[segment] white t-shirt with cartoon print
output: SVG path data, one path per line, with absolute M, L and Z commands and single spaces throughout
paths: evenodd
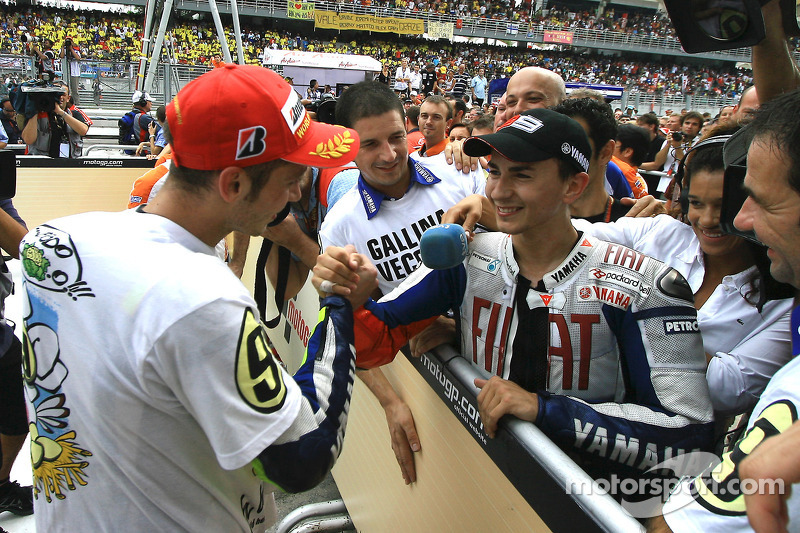
M 28 341 L 25 371 L 34 464 L 35 516 L 38 531 L 263 531 L 276 519 L 271 487 L 255 476 L 250 462 L 285 431 L 298 413 L 302 394 L 292 379 L 286 379 L 272 356 L 255 305 L 245 287 L 209 247 L 179 225 L 159 216 L 131 210 L 119 213 L 90 213 L 60 219 L 35 228 L 21 243 L 25 284 L 24 328 Z

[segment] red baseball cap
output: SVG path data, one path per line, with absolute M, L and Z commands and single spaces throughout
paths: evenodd
M 355 130 L 312 121 L 295 90 L 276 73 L 266 68 L 253 65 L 226 64 L 201 76 L 184 87 L 167 106 L 166 112 L 176 165 L 198 170 L 219 170 L 231 166 L 245 167 L 279 159 L 304 165 L 324 168 L 345 165 L 354 159 L 359 147 L 359 139 Z

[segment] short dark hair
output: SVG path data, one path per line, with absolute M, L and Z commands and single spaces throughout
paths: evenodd
M 363 81 L 350 86 L 342 94 L 337 101 L 335 115 L 338 124 L 348 127 L 352 127 L 354 123 L 363 118 L 381 115 L 391 111 L 397 111 L 400 117 L 405 117 L 403 104 L 392 89 L 382 83 L 375 81 Z
M 463 112 L 463 114 L 468 114 L 468 106 L 463 100 L 459 99 L 455 99 L 453 106 L 454 110 L 453 112 L 453 116 L 457 115 L 459 112 Z
M 641 127 L 631 124 L 623 124 L 618 127 L 616 140 L 620 142 L 620 148 L 623 150 L 630 148 L 634 150 L 631 156 L 631 163 L 637 167 L 641 165 L 646 157 L 648 152 L 650 143 L 648 131 Z
M 462 128 L 466 128 L 471 135 L 471 131 L 468 125 L 463 123 L 453 123 L 448 129 L 448 134 L 453 130 L 460 127 Z
M 410 121 L 413 126 L 418 127 L 418 121 L 420 110 L 420 105 L 413 105 L 406 110 L 405 111 L 405 117 Z
M 453 108 L 446 98 L 440 95 L 434 95 L 426 97 L 422 104 L 426 103 L 441 104 L 445 105 L 447 111 L 446 120 L 451 120 L 454 116 Z
M 156 113 L 156 117 L 158 121 L 162 123 L 166 122 L 166 105 L 162 105 L 157 108 Z
M 198 170 L 180 166 L 172 165 L 169 172 L 169 178 L 176 186 L 189 193 L 196 194 L 212 188 L 214 178 L 220 174 L 220 170 Z M 248 174 L 252 184 L 250 190 L 245 198 L 246 201 L 254 201 L 269 180 L 274 169 L 288 163 L 279 159 L 241 168 Z
M 594 157 L 609 141 L 617 138 L 618 125 L 615 119 L 610 105 L 605 102 L 601 102 L 589 97 L 583 98 L 568 98 L 552 109 L 571 118 L 579 117 L 583 119 L 589 127 L 587 134 L 594 144 Z
M 683 125 L 686 120 L 690 118 L 698 119 L 701 127 L 704 125 L 705 119 L 702 114 L 696 111 L 690 111 L 680 117 L 680 124 Z
M 659 127 L 660 125 L 658 117 L 652 113 L 646 113 L 639 116 L 636 120 L 637 123 L 648 124 L 646 125 Z
M 494 116 L 492 115 L 485 114 L 474 120 L 469 123 L 468 126 L 471 135 L 474 129 L 485 129 L 494 130 Z
M 800 108 L 800 90 L 795 90 L 762 104 L 756 113 L 755 118 L 748 127 L 752 132 L 754 141 L 765 142 L 789 160 L 789 170 L 788 183 L 794 190 L 800 194 L 800 124 L 797 119 Z

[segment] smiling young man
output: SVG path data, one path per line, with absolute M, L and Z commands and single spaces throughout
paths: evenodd
M 338 200 L 326 216 L 320 232 L 321 247 L 354 245 L 357 251 L 368 256 L 378 269 L 380 290 L 386 295 L 420 265 L 419 240 L 424 230 L 438 224 L 445 211 L 470 194 L 483 194 L 485 183 L 482 170 L 464 175 L 446 163 L 443 154 L 422 158 L 409 158 L 402 104 L 392 91 L 376 82 L 362 82 L 349 87 L 337 101 L 336 119 L 359 133 L 360 149 L 355 161 L 360 171 L 357 184 Z M 404 478 L 408 484 L 416 479 L 412 452 L 421 449 L 409 408 L 395 392 L 379 368 L 357 374 L 379 399 L 386 412 L 393 447 Z
M 448 129 L 452 123 L 453 115 L 453 111 L 448 101 L 442 96 L 435 95 L 427 98 L 421 105 L 418 121 L 419 127 L 425 140 L 424 144 L 417 153 L 422 157 L 430 157 L 442 153 L 448 142 L 447 133 Z
M 463 263 L 451 269 L 435 270 L 422 267 L 378 303 L 371 300 L 357 314 L 356 346 L 360 365 L 379 365 L 391 360 L 400 344 L 420 327 L 419 323 L 450 308 L 460 308 L 461 355 L 496 377 L 476 381 L 480 414 L 488 435 L 493 437 L 500 419 L 508 413 L 534 423 L 563 448 L 580 456 L 589 473 L 606 475 L 612 472 L 637 475 L 680 450 L 708 449 L 712 436 L 712 411 L 705 376 L 705 359 L 689 286 L 673 268 L 624 246 L 604 242 L 579 233 L 571 223 L 570 207 L 586 188 L 591 154 L 588 138 L 579 123 L 549 109 L 532 109 L 510 121 L 496 133 L 468 139 L 463 147 L 469 156 L 491 155 L 486 193 L 495 212 L 499 232 L 476 234 Z M 340 249 L 328 249 L 318 263 L 314 282 L 352 283 L 346 263 L 350 254 Z
M 323 299 L 320 326 L 309 341 L 305 362 L 292 379 L 282 369 L 261 324 L 255 302 L 240 281 L 214 253 L 214 245 L 232 230 L 259 236 L 289 201 L 300 198 L 298 182 L 307 165 L 324 166 L 351 161 L 357 150 L 358 134 L 348 129 L 311 122 L 296 92 L 279 75 L 263 67 L 226 64 L 187 84 L 167 107 L 168 138 L 175 152 L 170 177 L 153 203 L 118 213 L 86 213 L 51 221 L 32 230 L 21 243 L 25 289 L 23 374 L 26 379 L 38 531 L 105 531 L 121 527 L 137 531 L 264 531 L 275 520 L 274 486 L 293 492 L 308 490 L 325 476 L 337 458 L 344 433 L 353 378 L 351 306 L 339 297 Z M 218 134 L 212 139 L 206 134 L 209 128 Z

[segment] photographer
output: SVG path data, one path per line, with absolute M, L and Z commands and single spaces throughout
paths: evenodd
M 135 153 L 136 156 L 143 155 L 143 151 L 148 151 L 152 156 L 156 156 L 162 153 L 167 144 L 164 134 L 164 130 L 163 126 L 166 121 L 166 106 L 162 105 L 157 108 L 156 113 L 156 120 L 149 123 L 148 127 L 149 140 L 140 143 Z
M 79 52 L 79 47 L 75 45 L 74 40 L 70 37 L 66 37 L 60 53 L 60 58 L 66 58 L 69 66 L 69 84 L 74 104 L 79 104 L 79 82 L 81 74 L 80 64 L 79 62 L 82 58 Z
M 36 63 L 39 79 L 44 79 L 53 80 L 55 77 L 55 60 L 56 56 L 52 49 L 53 44 L 52 40 L 45 38 L 42 43 L 44 49 L 40 50 L 36 44 L 31 44 L 31 50 L 36 57 Z
M 21 131 L 19 128 L 16 118 L 16 111 L 9 98 L 3 98 L 0 102 L 0 124 L 8 137 L 7 144 L 22 144 Z
M 38 93 L 35 100 L 38 113 L 31 115 L 26 111 L 26 123 L 22 132 L 22 139 L 28 146 L 29 154 L 53 157 L 76 158 L 82 156 L 83 138 L 88 132 L 92 122 L 86 114 L 71 103 L 69 88 L 62 82 L 56 82 L 53 86 L 55 91 L 61 90 L 65 92 L 59 96 L 49 93 Z
M 673 174 L 677 168 L 679 162 L 683 159 L 686 149 L 692 147 L 700 138 L 699 134 L 704 124 L 704 120 L 703 115 L 695 111 L 691 111 L 680 117 L 680 131 L 673 131 L 666 139 L 661 149 L 656 156 L 654 161 L 642 164 L 640 168 L 643 170 L 652 170 L 668 172 L 669 174 Z

